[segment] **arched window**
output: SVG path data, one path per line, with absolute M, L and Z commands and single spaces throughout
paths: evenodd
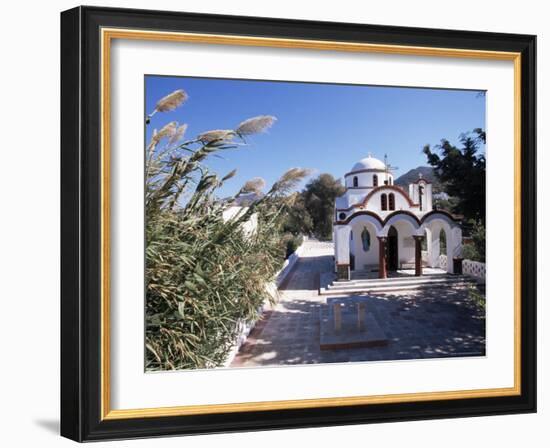
M 378 178 L 377 174 L 374 174 L 373 177 L 373 186 L 376 187 L 378 186 Z
M 371 239 L 370 238 L 370 234 L 367 229 L 368 228 L 364 228 L 361 234 L 361 237 L 363 249 L 365 252 L 370 250 Z
M 441 229 L 439 235 L 440 250 L 440 254 L 446 254 L 446 248 L 447 244 L 446 239 L 446 234 L 444 230 L 445 229 Z
M 389 210 L 395 210 L 395 198 L 394 193 L 390 193 L 389 196 Z
M 359 177 L 355 176 L 353 178 L 353 187 L 358 187 L 358 178 Z
M 387 196 L 385 193 L 381 195 L 381 209 L 382 211 L 386 211 L 388 209 L 387 206 Z

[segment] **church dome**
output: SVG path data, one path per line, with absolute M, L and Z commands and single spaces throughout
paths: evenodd
M 381 161 L 369 155 L 368 157 L 364 158 L 359 161 L 353 166 L 352 171 L 353 172 L 364 170 L 385 170 L 386 168 L 385 164 Z

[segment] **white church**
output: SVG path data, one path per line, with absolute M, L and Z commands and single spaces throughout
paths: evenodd
M 446 271 L 453 274 L 453 260 L 460 257 L 462 245 L 462 232 L 459 219 L 443 210 L 434 210 L 432 206 L 432 184 L 421 177 L 409 185 L 408 190 L 395 185 L 391 166 L 369 155 L 355 164 L 349 173 L 344 174 L 346 192 L 335 200 L 335 207 L 333 236 L 337 277 L 341 280 L 349 280 L 354 272 L 378 273 L 378 278 L 386 278 L 392 271 L 413 270 L 416 276 L 422 275 L 423 266 L 422 253 L 422 240 L 426 238 L 427 255 L 424 262 L 428 267 L 439 267 L 441 232 L 445 234 L 447 262 Z

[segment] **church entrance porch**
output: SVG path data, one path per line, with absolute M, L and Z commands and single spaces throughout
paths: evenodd
M 415 276 L 423 276 L 427 267 L 440 268 L 440 255 L 446 255 L 446 273 L 461 273 L 453 261 L 461 256 L 462 232 L 459 224 L 452 216 L 444 212 L 434 211 L 420 218 L 408 212 L 394 212 L 383 220 L 372 213 L 359 211 L 346 222 L 335 222 L 334 230 L 335 252 L 335 270 L 339 280 L 350 280 L 354 272 L 367 271 L 375 271 L 381 279 L 391 277 L 391 273 L 400 270 L 412 270 Z

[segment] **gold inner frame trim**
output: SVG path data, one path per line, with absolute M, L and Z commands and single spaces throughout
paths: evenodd
M 313 40 L 272 38 L 192 33 L 164 32 L 133 29 L 101 28 L 101 188 L 101 340 L 101 420 L 193 415 L 236 412 L 293 409 L 440 400 L 512 396 L 521 394 L 521 237 L 521 53 L 448 48 L 409 46 Z M 112 39 L 119 39 L 263 47 L 403 55 L 437 57 L 447 57 L 513 61 L 514 67 L 514 256 L 514 387 L 498 388 L 360 396 L 220 404 L 126 409 L 111 409 L 110 370 L 110 156 L 110 51 Z

